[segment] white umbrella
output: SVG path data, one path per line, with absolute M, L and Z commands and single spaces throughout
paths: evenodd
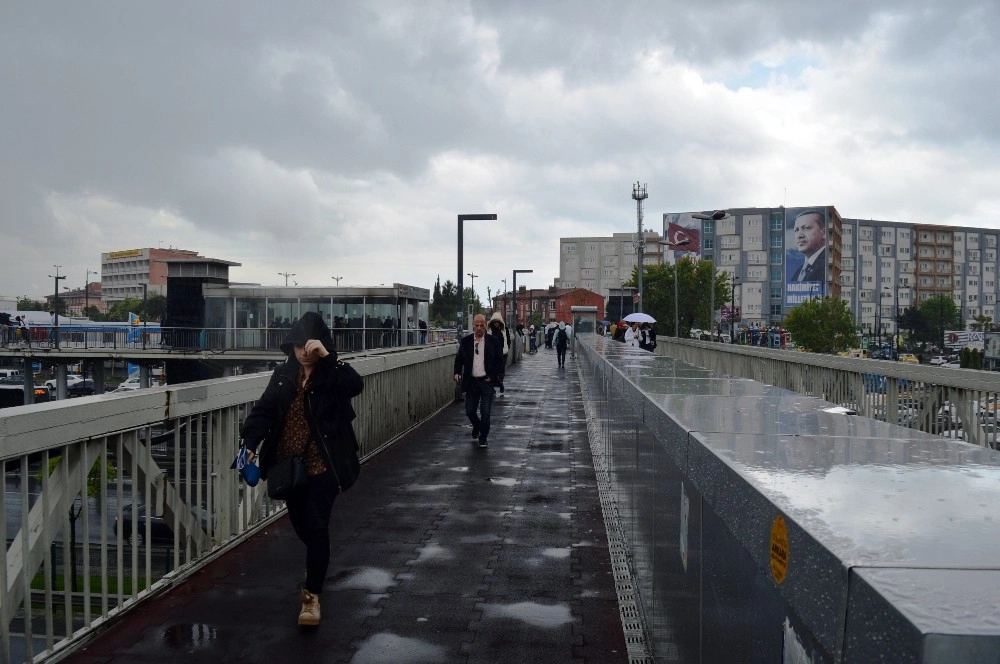
M 656 323 L 656 320 L 651 316 L 645 313 L 641 312 L 637 312 L 627 315 L 623 320 L 627 322 L 650 323 Z

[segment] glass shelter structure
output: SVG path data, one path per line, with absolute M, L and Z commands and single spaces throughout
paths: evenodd
M 331 328 L 338 351 L 355 351 L 413 345 L 421 343 L 420 320 L 426 320 L 430 290 L 396 283 L 389 287 L 265 287 L 257 285 L 220 284 L 205 284 L 203 290 L 205 313 L 204 326 L 215 334 L 221 332 L 225 335 L 224 346 L 235 349 L 277 349 L 293 322 L 307 311 L 317 311 Z

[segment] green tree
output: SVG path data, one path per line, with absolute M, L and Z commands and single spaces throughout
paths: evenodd
M 127 321 L 129 317 L 129 313 L 133 313 L 137 315 L 141 315 L 143 303 L 141 299 L 133 297 L 125 297 L 124 299 L 116 303 L 108 309 L 106 316 L 106 321 Z
M 437 325 L 442 326 L 449 326 L 454 324 L 457 310 L 458 310 L 457 285 L 448 279 L 443 285 L 439 285 L 437 293 L 431 303 L 430 308 L 430 315 Z
M 167 309 L 167 298 L 160 294 L 156 294 L 147 298 L 145 309 L 145 315 L 149 322 L 158 321 L 166 317 Z
M 677 310 L 681 337 L 689 336 L 690 330 L 694 328 L 709 329 L 711 318 L 711 286 L 713 275 L 713 265 L 711 261 L 693 259 L 684 255 L 677 261 L 677 265 L 663 264 L 646 267 L 643 278 L 643 310 L 658 321 L 657 330 L 658 334 L 674 335 L 674 285 L 675 273 L 677 278 L 678 305 Z M 715 301 L 718 309 L 721 304 L 729 301 L 732 295 L 731 284 L 726 272 L 715 272 Z M 622 285 L 626 287 L 637 287 L 637 271 L 633 269 L 632 279 Z
M 18 311 L 46 311 L 44 301 L 35 300 L 27 296 L 23 296 L 16 299 L 16 307 Z
M 813 352 L 837 352 L 858 346 L 858 339 L 853 318 L 846 302 L 839 298 L 824 297 L 807 300 L 797 305 L 787 314 L 783 325 L 792 335 L 797 345 Z
M 919 330 L 914 336 L 915 341 L 931 342 L 944 349 L 944 331 L 950 329 L 959 329 L 962 325 L 960 313 L 953 299 L 947 295 L 938 295 L 922 301 L 919 305 L 918 314 L 922 320 Z

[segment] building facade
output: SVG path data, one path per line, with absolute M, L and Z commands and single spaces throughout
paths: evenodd
M 516 302 L 512 292 L 497 294 L 492 300 L 493 311 L 499 311 L 505 320 L 511 321 L 510 314 L 516 310 L 516 320 L 527 325 L 536 314 L 543 324 L 562 321 L 569 323 L 573 320 L 571 306 L 595 306 L 598 310 L 598 320 L 605 320 L 605 297 L 599 293 L 583 288 L 564 288 L 554 286 L 543 289 L 518 288 Z
M 712 216 L 712 211 L 663 213 L 662 234 L 646 234 L 643 264 L 671 263 L 686 253 L 715 263 L 718 271 L 726 274 L 734 287 L 735 306 L 743 323 L 780 324 L 790 309 L 813 297 L 839 297 L 847 303 L 861 330 L 893 334 L 897 314 L 931 297 L 945 294 L 953 299 L 967 325 L 981 315 L 997 322 L 997 309 L 1000 230 L 982 228 L 843 218 L 832 204 L 797 208 L 730 208 L 723 219 L 697 219 Z M 560 285 L 589 287 L 606 297 L 630 279 L 637 259 L 632 233 L 616 233 L 609 237 L 560 239 Z M 684 247 L 671 248 L 660 244 L 661 237 L 674 244 L 683 236 Z M 722 309 L 731 303 L 716 301 L 716 322 L 722 318 Z M 821 245 L 810 244 L 810 237 L 822 237 Z
M 612 289 L 619 290 L 623 283 L 629 281 L 637 264 L 636 233 L 615 233 L 610 237 L 560 238 L 560 274 L 554 285 L 558 288 L 582 288 L 599 293 L 605 298 L 609 297 Z M 657 231 L 650 229 L 644 233 L 643 263 L 646 267 L 663 263 L 664 248 L 661 242 L 663 238 Z
M 146 296 L 167 295 L 167 261 L 174 259 L 193 258 L 198 256 L 197 252 L 177 249 L 140 248 L 101 253 L 101 297 L 105 304 L 118 302 L 128 297 L 142 299 L 146 286 Z
M 670 237 L 671 224 L 692 230 L 700 235 L 700 258 L 715 260 L 719 270 L 727 272 L 735 283 L 735 300 L 745 323 L 779 324 L 792 307 L 813 296 L 839 297 L 846 302 L 861 330 L 891 334 L 896 332 L 896 314 L 931 297 L 945 294 L 953 299 L 967 325 L 979 315 L 996 320 L 998 249 L 1000 230 L 900 222 L 842 218 L 834 206 L 779 208 L 732 208 L 724 220 L 697 220 L 689 213 L 664 213 L 664 235 Z M 825 225 L 825 274 L 815 281 L 799 281 L 802 256 L 798 243 L 801 218 L 819 212 Z

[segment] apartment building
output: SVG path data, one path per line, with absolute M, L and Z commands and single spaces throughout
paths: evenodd
M 729 208 L 722 219 L 700 219 L 693 215 L 712 217 L 712 211 L 663 213 L 662 234 L 646 234 L 644 264 L 671 263 L 685 253 L 715 262 L 718 270 L 727 274 L 734 286 L 736 304 L 745 323 L 778 324 L 796 304 L 814 297 L 840 297 L 847 303 L 861 329 L 894 333 L 896 313 L 936 295 L 950 295 L 967 323 L 982 315 L 997 321 L 998 229 L 842 218 L 832 204 L 798 208 Z M 606 296 L 630 277 L 637 258 L 632 233 L 617 233 L 609 238 L 563 238 L 560 242 L 560 285 L 589 288 Z M 686 244 L 672 249 L 660 244 L 661 237 L 675 243 L 683 235 Z M 810 232 L 821 244 L 809 244 Z M 716 302 L 717 313 L 728 302 Z
M 622 283 L 630 281 L 637 262 L 636 233 L 615 233 L 610 237 L 560 238 L 560 274 L 554 285 L 559 288 L 580 288 L 599 293 L 607 300 L 611 290 L 620 290 Z M 664 255 L 663 236 L 657 231 L 650 229 L 643 233 L 644 246 L 643 262 L 646 267 L 662 263 Z

